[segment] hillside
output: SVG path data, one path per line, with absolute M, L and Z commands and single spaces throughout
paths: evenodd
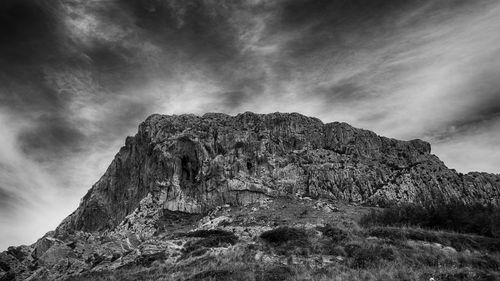
M 31 246 L 12 247 L 0 255 L 0 280 L 125 280 L 186 280 L 329 280 L 337 275 L 342 280 L 427 280 L 431 277 L 446 280 L 484 278 L 498 278 L 500 242 L 496 235 L 448 232 L 397 225 L 365 223 L 381 208 L 412 205 L 432 208 L 444 205 L 469 206 L 498 206 L 500 202 L 500 175 L 481 173 L 462 174 L 450 169 L 431 152 L 430 144 L 420 140 L 402 141 L 379 136 L 372 132 L 336 122 L 325 124 L 318 119 L 296 114 L 275 113 L 263 115 L 248 112 L 234 116 L 212 113 L 201 116 L 189 115 L 170 116 L 154 114 L 141 124 L 136 135 L 128 138 L 102 177 L 85 195 L 77 209 L 63 221 L 55 231 L 49 233 Z

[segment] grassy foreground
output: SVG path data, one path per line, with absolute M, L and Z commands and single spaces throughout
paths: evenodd
M 224 215 L 233 217 L 232 222 L 219 225 L 215 228 L 175 234 L 176 238 L 189 237 L 189 241 L 184 244 L 183 251 L 175 263 L 166 263 L 164 256 L 153 257 L 147 262 L 110 271 L 89 272 L 83 275 L 71 277 L 65 280 L 247 280 L 270 281 L 277 280 L 433 280 L 500 280 L 500 239 L 494 235 L 496 221 L 492 221 L 497 211 L 488 212 L 490 217 L 477 219 L 488 224 L 486 232 L 475 231 L 450 224 L 453 228 L 442 225 L 423 225 L 412 215 L 396 215 L 409 213 L 411 206 L 401 206 L 391 209 L 372 211 L 368 208 L 351 206 L 323 214 L 303 203 L 303 210 L 294 205 L 283 204 L 282 213 L 269 209 L 266 218 L 266 210 L 257 211 L 251 216 L 263 216 L 250 224 L 239 221 L 237 217 L 247 215 L 244 210 L 234 210 Z M 234 230 L 239 227 L 257 230 L 259 234 L 245 238 L 238 235 Z M 420 217 L 425 220 L 433 215 L 420 213 Z M 482 229 L 478 222 L 475 229 Z

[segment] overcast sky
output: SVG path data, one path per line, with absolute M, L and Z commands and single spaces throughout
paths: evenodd
M 500 174 L 500 1 L 474 0 L 268 0 L 227 1 L 217 0 L 196 1 L 137 0 L 0 0 L 0 250 L 15 244 L 30 243 L 54 227 L 77 207 L 80 198 L 103 173 L 127 135 L 135 134 L 138 124 L 152 113 L 168 114 L 218 112 L 233 114 L 246 111 L 262 112 L 297 112 L 320 118 L 325 122 L 342 121 L 390 137 L 402 139 L 420 138 L 430 142 L 434 152 L 450 167 L 462 172 L 477 170 Z

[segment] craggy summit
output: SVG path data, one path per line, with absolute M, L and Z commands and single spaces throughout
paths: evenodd
M 121 223 L 124 218 L 140 206 L 140 201 L 149 195 L 159 210 L 179 211 L 189 213 L 202 213 L 226 204 L 236 205 L 247 204 L 269 197 L 290 196 L 333 199 L 354 203 L 381 206 L 399 202 L 439 202 L 459 199 L 467 203 L 480 202 L 498 204 L 500 196 L 500 176 L 482 173 L 471 173 L 464 175 L 449 169 L 434 155 L 430 154 L 431 148 L 429 143 L 419 140 L 403 141 L 381 137 L 370 131 L 355 128 L 345 123 L 336 122 L 324 124 L 318 119 L 296 114 L 275 113 L 262 115 L 248 112 L 235 116 L 213 113 L 202 115 L 153 115 L 140 125 L 136 136 L 127 138 L 125 146 L 120 150 L 104 175 L 92 188 L 83 199 L 79 208 L 63 222 L 59 229 L 91 231 L 109 229 Z

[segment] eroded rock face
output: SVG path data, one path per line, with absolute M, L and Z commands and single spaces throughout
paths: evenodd
M 200 238 L 178 235 L 196 230 L 224 230 L 235 234 L 241 242 L 241 247 L 254 243 L 261 233 L 286 222 L 310 229 L 329 221 L 339 220 L 353 211 L 344 213 L 343 208 L 363 209 L 367 207 L 350 204 L 384 205 L 398 202 L 439 203 L 454 200 L 499 204 L 500 194 L 500 176 L 482 173 L 459 174 L 447 168 L 431 151 L 430 145 L 422 140 L 402 141 L 381 137 L 372 132 L 355 128 L 343 123 L 323 124 L 320 120 L 297 114 L 273 114 L 263 115 L 246 113 L 235 116 L 219 114 L 167 116 L 153 115 L 140 125 L 137 135 L 128 138 L 102 177 L 83 198 L 78 209 L 65 219 L 54 232 L 50 232 L 30 246 L 11 247 L 0 255 L 0 280 L 58 280 L 91 272 L 112 271 L 131 266 L 150 267 L 153 261 L 174 266 L 182 263 L 184 258 L 195 259 L 196 255 L 186 256 L 187 249 Z M 210 255 L 233 250 L 214 246 L 204 254 Z M 257 260 L 281 262 L 274 256 L 263 253 Z M 324 255 L 322 264 L 329 264 L 332 258 Z
M 265 115 L 246 113 L 233 116 L 212 113 L 201 116 L 189 115 L 171 116 L 153 115 L 140 125 L 138 133 L 133 137 L 129 137 L 101 179 L 94 185 L 83 199 L 78 209 L 59 226 L 57 234 L 68 233 L 78 230 L 95 231 L 110 229 L 124 222 L 127 216 L 130 223 L 137 221 L 141 227 L 147 226 L 147 220 L 158 215 L 165 210 L 192 214 L 201 213 L 226 204 L 243 205 L 279 196 L 294 196 L 316 198 L 326 198 L 364 204 L 384 205 L 396 202 L 440 202 L 458 199 L 469 203 L 478 202 L 499 204 L 500 194 L 500 176 L 481 173 L 460 174 L 447 168 L 438 158 L 430 153 L 430 144 L 420 140 L 402 141 L 381 137 L 370 131 L 355 128 L 345 123 L 333 123 L 323 124 L 320 120 L 297 114 L 285 114 L 277 113 Z

